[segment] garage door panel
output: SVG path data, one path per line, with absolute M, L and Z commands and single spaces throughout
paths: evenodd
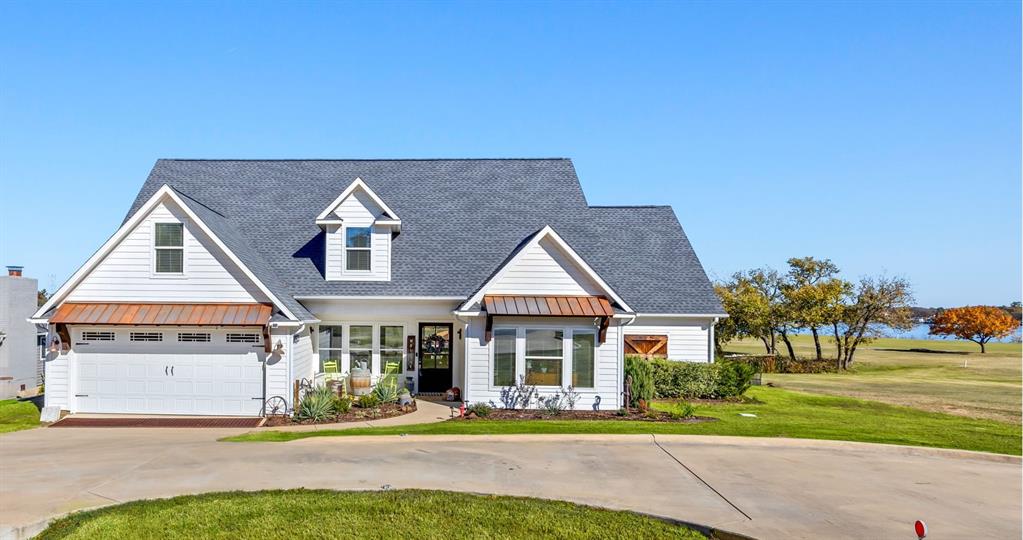
M 263 388 L 263 353 L 240 347 L 212 347 L 214 352 L 197 350 L 197 344 L 190 344 L 187 350 L 165 342 L 152 344 L 162 351 L 130 353 L 94 350 L 76 355 L 76 410 L 80 412 L 162 414 L 258 415 L 261 411 Z M 133 349 L 141 349 L 142 343 L 131 343 Z

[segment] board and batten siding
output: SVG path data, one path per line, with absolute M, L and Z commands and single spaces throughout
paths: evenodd
M 384 211 L 362 189 L 357 189 L 336 207 L 333 214 L 342 220 L 343 225 L 328 225 L 326 229 L 325 264 L 326 280 L 355 281 L 390 281 L 390 256 L 391 228 L 385 225 L 374 225 L 375 221 L 384 215 Z M 371 255 L 370 271 L 353 272 L 345 270 L 345 227 L 372 227 L 370 251 Z
M 668 359 L 675 361 L 704 362 L 711 362 L 710 347 L 712 319 L 670 318 L 645 318 L 641 316 L 633 323 L 623 328 L 624 335 L 665 335 L 668 339 Z
M 294 380 L 308 379 L 312 379 L 316 372 L 319 362 L 313 350 L 311 330 L 307 327 L 297 334 L 293 335 L 292 340 L 293 343 L 291 356 L 292 366 L 292 373 Z
M 548 238 L 543 238 L 537 244 L 530 247 L 516 258 L 487 289 L 487 294 L 560 295 L 601 295 L 604 291 L 572 261 Z
M 69 354 L 58 354 L 54 352 L 48 352 L 44 363 L 45 385 L 44 401 L 46 406 L 54 406 L 64 409 L 69 409 Z
M 157 302 L 268 302 L 269 300 L 217 247 L 175 204 L 166 201 L 154 208 L 74 289 L 67 297 L 67 301 L 134 301 Z M 184 275 L 157 275 L 154 266 L 154 223 L 184 223 Z
M 267 354 L 265 361 L 265 400 L 277 396 L 281 396 L 291 407 L 293 398 L 290 364 L 294 353 L 294 348 L 292 342 L 292 332 L 290 328 L 277 328 L 271 330 L 271 348 L 275 347 L 279 340 L 282 344 L 285 352 L 281 355 Z
M 614 325 L 608 328 L 605 342 L 597 347 L 595 371 L 595 389 L 576 389 L 580 396 L 575 409 L 584 410 L 592 409 L 596 396 L 600 396 L 599 408 L 603 410 L 617 410 L 620 406 L 621 355 L 620 328 Z M 466 398 L 471 403 L 481 402 L 492 403 L 501 408 L 501 391 L 503 387 L 494 386 L 492 378 L 493 342 L 484 343 L 485 321 L 483 317 L 474 317 L 466 329 L 465 342 L 468 378 Z M 510 318 L 493 323 L 495 328 L 508 327 L 547 327 L 556 326 L 593 328 L 591 319 L 571 319 L 553 320 L 549 318 Z M 553 395 L 557 390 L 542 387 L 537 389 L 541 396 Z

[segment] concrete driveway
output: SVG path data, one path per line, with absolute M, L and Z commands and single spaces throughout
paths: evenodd
M 217 443 L 216 438 L 239 432 L 230 430 L 64 428 L 31 430 L 0 436 L 0 530 L 15 538 L 36 532 L 51 518 L 70 511 L 132 500 L 210 491 L 291 488 L 379 489 L 385 485 L 545 497 L 661 515 L 763 538 L 911 538 L 914 519 L 925 519 L 934 538 L 1018 538 L 1022 535 L 1020 459 L 960 452 L 824 441 L 684 436 L 455 436 L 357 437 L 312 438 L 288 443 Z

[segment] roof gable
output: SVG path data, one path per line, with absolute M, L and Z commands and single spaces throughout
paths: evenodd
M 343 206 L 351 199 L 357 199 L 359 205 L 377 218 L 383 217 L 393 221 L 400 221 L 396 213 L 360 178 L 356 177 L 354 181 L 329 205 L 316 218 L 317 223 L 332 221 L 338 219 L 343 220 Z M 382 216 L 376 215 L 382 212 Z

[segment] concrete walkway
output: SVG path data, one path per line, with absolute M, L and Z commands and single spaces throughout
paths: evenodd
M 0 529 L 12 537 L 38 532 L 51 518 L 70 511 L 132 500 L 211 491 L 307 487 L 340 489 L 425 488 L 544 497 L 666 516 L 762 538 L 912 538 L 912 521 L 923 518 L 929 525 L 932 538 L 1019 538 L 1023 531 L 1021 519 L 1020 459 L 1007 456 L 841 442 L 721 437 L 632 435 L 328 437 L 281 443 L 219 443 L 215 439 L 246 430 L 152 429 L 64 429 L 34 429 L 0 436 Z

